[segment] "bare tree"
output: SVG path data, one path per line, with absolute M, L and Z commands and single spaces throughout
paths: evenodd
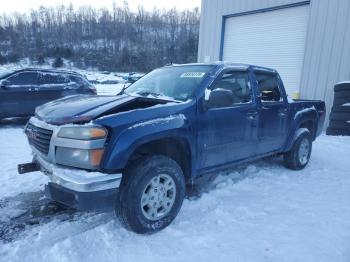
M 151 12 L 147 12 L 141 5 L 136 12 L 130 11 L 127 1 L 124 1 L 122 6 L 117 6 L 114 2 L 112 10 L 104 8 L 100 9 L 84 6 L 75 10 L 72 5 L 60 5 L 55 8 L 42 6 L 37 10 L 33 10 L 28 14 L 22 14 L 16 13 L 9 15 L 4 14 L 0 16 L 0 51 L 1 63 L 16 61 L 21 58 L 29 57 L 32 61 L 42 63 L 47 58 L 53 58 L 60 57 L 70 59 L 77 67 L 97 67 L 102 70 L 130 70 L 147 71 L 159 66 L 169 63 L 183 63 L 196 61 L 199 29 L 199 9 L 187 10 L 181 12 L 175 9 L 167 10 L 160 10 L 156 8 Z

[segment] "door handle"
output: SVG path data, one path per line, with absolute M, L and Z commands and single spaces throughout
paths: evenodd
M 285 116 L 287 112 L 287 109 L 282 109 L 278 110 L 279 117 L 280 116 Z
M 257 117 L 258 116 L 258 112 L 252 111 L 254 112 L 248 112 L 247 114 L 247 118 L 250 120 L 255 120 Z

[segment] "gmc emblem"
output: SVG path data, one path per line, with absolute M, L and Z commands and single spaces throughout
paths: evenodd
M 37 136 L 35 132 L 36 131 L 31 128 L 27 128 L 26 133 L 28 138 L 34 140 L 36 140 Z

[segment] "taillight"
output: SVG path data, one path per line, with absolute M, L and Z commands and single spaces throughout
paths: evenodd
M 91 90 L 93 94 L 97 95 L 97 91 L 95 87 L 94 86 L 90 86 L 89 89 Z

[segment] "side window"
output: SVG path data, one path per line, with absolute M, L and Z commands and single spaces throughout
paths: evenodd
M 57 85 L 69 83 L 70 80 L 69 79 L 65 74 L 47 73 L 42 73 L 40 79 L 41 86 L 42 85 Z
M 83 79 L 77 76 L 70 75 L 69 78 L 70 83 L 71 85 L 82 86 L 86 85 Z
M 276 74 L 260 73 L 256 73 L 256 77 L 258 82 L 258 87 L 262 102 L 275 102 L 282 101 L 282 96 L 278 83 L 278 79 Z
M 8 82 L 10 87 L 17 87 L 33 85 L 38 85 L 38 73 L 34 72 L 22 72 L 15 75 L 11 76 L 6 79 Z
M 252 101 L 252 95 L 251 90 L 248 73 L 247 72 L 239 71 L 228 71 L 219 76 L 219 77 L 214 83 L 211 88 L 211 90 L 217 89 L 219 89 L 217 88 L 224 89 L 231 91 L 233 95 L 233 105 L 235 104 L 248 103 Z

